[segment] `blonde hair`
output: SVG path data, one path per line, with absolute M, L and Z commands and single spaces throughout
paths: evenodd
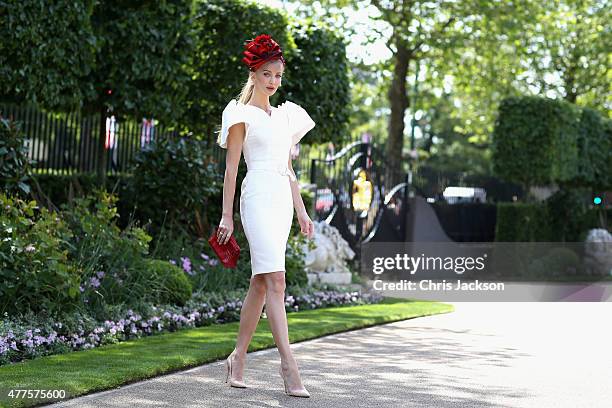
M 248 78 L 241 91 L 237 97 L 237 101 L 243 104 L 246 104 L 251 98 L 253 94 L 254 84 L 251 73 L 249 72 Z
M 246 104 L 250 99 L 253 93 L 254 86 L 254 82 L 251 74 L 249 71 L 249 75 L 241 91 L 235 98 L 239 103 Z M 220 144 L 221 140 L 222 125 L 217 126 L 217 131 L 218 135 L 216 140 L 217 144 Z

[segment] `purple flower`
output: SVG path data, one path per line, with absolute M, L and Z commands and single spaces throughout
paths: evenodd
M 183 270 L 187 273 L 191 274 L 191 262 L 189 258 L 187 257 L 181 257 L 182 265 Z
M 174 265 L 176 265 L 176 261 L 171 259 L 172 260 L 169 260 L 170 263 Z
M 201 253 L 201 257 L 205 260 L 209 260 L 210 259 L 209 256 L 204 253 Z
M 98 271 L 96 274 L 99 279 L 101 279 L 105 276 L 105 272 L 103 271 Z
M 100 281 L 95 277 L 91 277 L 90 281 L 90 285 L 95 288 L 99 287 L 100 285 Z
M 107 333 L 114 337 L 112 341 L 122 341 L 132 334 L 136 336 L 153 334 L 153 330 L 161 332 L 165 330 L 172 331 L 187 327 L 192 327 L 213 322 L 220 323 L 234 320 L 233 311 L 244 305 L 240 299 L 227 299 L 225 303 L 216 309 L 204 302 L 177 309 L 172 307 L 165 310 L 160 307 L 152 307 L 156 314 L 146 319 L 130 308 L 126 313 L 126 318 L 122 318 L 117 321 L 105 320 L 103 324 L 86 330 L 84 319 L 78 318 L 79 325 L 74 332 L 60 335 L 52 329 L 47 337 L 41 336 L 46 331 L 33 327 L 27 330 L 20 331 L 16 337 L 10 328 L 4 335 L 0 335 L 0 357 L 4 357 L 7 353 L 11 353 L 11 360 L 16 356 L 21 360 L 31 354 L 48 354 L 54 344 L 62 344 L 68 346 L 74 350 L 94 348 L 101 345 L 105 342 L 102 337 Z M 348 304 L 353 302 L 366 303 L 374 303 L 381 300 L 381 296 L 356 292 L 318 291 L 312 293 L 295 296 L 288 295 L 285 299 L 285 306 L 288 312 L 309 309 L 315 309 L 322 306 Z M 91 280 L 93 285 L 99 285 L 104 273 L 100 271 Z M 51 325 L 58 330 L 62 327 L 62 323 L 56 322 Z M 188 257 L 182 257 L 181 261 L 192 266 Z M 227 318 L 221 317 L 226 311 L 231 313 Z

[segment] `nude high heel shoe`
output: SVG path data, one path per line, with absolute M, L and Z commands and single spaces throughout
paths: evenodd
M 282 378 L 284 383 L 285 393 L 290 396 L 309 398 L 310 396 L 309 392 L 304 388 L 300 390 L 293 391 L 289 391 L 287 384 L 286 379 L 283 373 L 282 367 L 279 367 L 279 372 Z
M 227 373 L 225 382 L 228 383 L 229 381 L 230 386 L 240 388 L 247 388 L 246 384 L 244 382 L 236 380 L 232 377 L 232 364 L 231 359 L 234 354 L 234 350 L 228 357 L 226 360 L 226 364 Z

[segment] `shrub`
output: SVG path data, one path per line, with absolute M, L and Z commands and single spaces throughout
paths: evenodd
M 305 271 L 304 254 L 302 247 L 307 239 L 304 235 L 299 234 L 289 238 L 287 248 L 285 264 L 286 274 L 285 278 L 287 286 L 306 286 L 308 283 L 307 273 Z
M 148 254 L 148 245 L 151 239 L 141 228 L 131 225 L 123 231 L 116 225 L 117 211 L 116 205 L 117 197 L 103 190 L 96 190 L 93 195 L 82 198 L 74 199 L 72 203 L 62 205 L 62 213 L 64 217 L 74 234 L 74 238 L 71 255 L 75 262 L 79 267 L 86 278 L 92 276 L 96 271 L 101 270 L 110 272 L 124 269 L 131 265 L 136 264 Z
M 584 198 L 580 191 L 569 192 L 565 191 L 550 197 L 545 203 L 498 203 L 495 238 L 495 242 L 583 242 L 589 229 L 601 227 L 610 228 L 598 218 L 602 214 L 607 214 L 607 219 L 612 219 L 612 209 L 588 209 L 583 202 Z
M 564 188 L 551 195 L 545 202 L 547 217 L 547 222 L 550 226 L 552 234 L 556 241 L 576 242 L 580 241 L 580 234 L 586 227 L 585 223 L 588 209 L 587 204 L 590 197 L 590 191 L 583 189 L 574 189 Z
M 68 255 L 71 241 L 74 236 L 64 221 L 58 214 L 52 213 L 44 208 L 38 208 L 35 201 L 28 202 L 0 193 L 0 314 L 6 312 L 12 314 L 23 313 L 29 310 L 36 312 L 54 313 L 60 310 L 72 310 L 78 301 L 80 277 L 77 268 L 69 262 Z
M 509 97 L 502 101 L 499 108 L 499 114 L 495 124 L 492 147 L 493 169 L 495 173 L 506 180 L 521 183 L 526 186 L 568 181 L 575 175 L 578 157 L 577 141 L 579 132 L 580 108 L 567 102 L 534 96 L 526 97 Z
M 498 203 L 497 208 L 495 242 L 520 242 L 543 241 L 549 241 L 551 236 L 546 207 L 537 203 Z
M 143 262 L 148 253 L 151 237 L 142 229 L 131 224 L 122 231 L 115 222 L 118 216 L 116 205 L 117 197 L 102 190 L 96 190 L 94 195 L 75 199 L 69 204 L 62 205 L 62 215 L 74 233 L 71 241 L 70 258 L 79 271 L 82 306 L 97 315 L 103 314 L 106 305 L 125 304 L 134 305 L 141 301 L 146 289 L 146 277 L 141 274 Z
M 188 230 L 192 235 L 202 237 L 206 235 L 208 220 L 206 216 L 206 210 L 209 203 L 209 197 L 218 193 L 220 186 L 214 163 L 205 161 L 206 152 L 205 145 L 197 140 L 184 138 L 178 139 L 161 138 L 145 147 L 137 153 L 132 171 L 134 175 L 130 182 L 129 191 L 137 207 L 135 213 L 142 222 L 151 222 L 151 233 L 157 237 L 162 224 L 172 228 L 177 225 Z
M 612 188 L 612 160 L 610 160 L 610 151 L 612 151 L 612 120 L 605 118 L 598 112 L 592 109 L 584 107 L 582 110 L 580 122 L 580 130 L 578 136 L 578 151 L 579 157 L 575 177 L 569 182 L 573 185 L 578 186 L 588 186 L 593 188 L 602 190 Z
M 153 260 L 147 259 L 143 266 L 149 278 L 150 285 L 144 299 L 158 304 L 171 304 L 184 305 L 190 298 L 192 294 L 192 287 L 189 280 L 181 268 L 163 260 Z
M 526 186 L 555 183 L 568 186 L 580 186 L 604 189 L 612 186 L 612 166 L 608 153 L 612 147 L 612 122 L 594 110 L 580 107 L 561 100 L 555 100 L 534 96 L 505 98 L 501 103 L 493 134 L 492 153 L 494 172 L 506 180 L 519 182 Z
M 182 268 L 190 280 L 194 291 L 223 292 L 240 288 L 248 288 L 251 274 L 248 243 L 241 226 L 239 217 L 235 217 L 234 224 L 234 235 L 241 249 L 241 253 L 236 269 L 226 268 L 222 266 L 205 238 L 194 238 L 186 231 L 176 226 L 172 229 L 164 228 L 156 240 L 152 254 L 154 258 L 167 260 L 175 263 Z
M 531 262 L 528 267 L 527 272 L 529 276 L 535 278 L 560 277 L 571 275 L 575 275 L 578 273 L 580 266 L 580 261 L 578 255 L 573 251 L 567 248 L 552 248 L 546 255 Z
M 28 149 L 25 143 L 25 138 L 23 134 L 20 130 L 18 122 L 12 121 L 0 116 L 0 187 L 6 192 L 26 194 L 30 193 L 29 179 L 30 165 L 30 161 L 28 157 Z

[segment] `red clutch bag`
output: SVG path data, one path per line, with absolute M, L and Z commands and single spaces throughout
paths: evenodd
M 220 244 L 217 239 L 217 230 L 215 230 L 212 235 L 208 240 L 209 243 L 222 264 L 228 268 L 235 268 L 240 254 L 240 248 L 234 236 L 232 234 L 226 244 Z

